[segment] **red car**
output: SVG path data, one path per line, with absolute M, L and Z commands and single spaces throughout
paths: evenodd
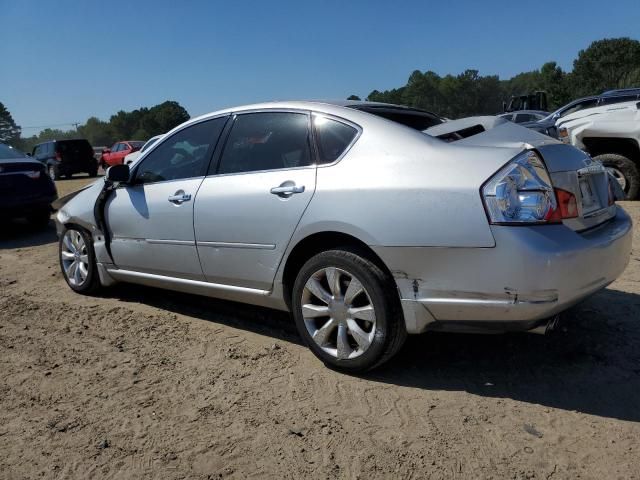
M 102 151 L 101 161 L 101 165 L 104 169 L 114 165 L 122 164 L 125 156 L 141 149 L 145 142 L 141 141 L 121 141 L 114 144 L 110 149 L 106 149 Z

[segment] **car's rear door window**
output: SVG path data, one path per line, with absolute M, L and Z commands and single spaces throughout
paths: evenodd
M 358 133 L 357 129 L 345 123 L 320 115 L 313 115 L 313 121 L 318 151 L 318 163 L 323 164 L 332 163 L 342 156 L 342 155 L 354 140 Z
M 239 114 L 236 118 L 224 148 L 217 173 L 223 174 L 293 168 L 307 166 L 312 163 L 310 140 L 309 115 L 305 113 L 285 112 L 260 112 L 256 113 Z
M 149 183 L 197 177 L 204 175 L 214 149 L 228 117 L 220 117 L 188 126 L 167 138 L 144 158 L 135 173 L 135 183 Z

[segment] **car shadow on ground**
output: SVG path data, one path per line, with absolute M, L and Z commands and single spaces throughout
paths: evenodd
M 545 336 L 530 334 L 488 335 L 467 335 L 434 333 L 411 337 L 399 355 L 386 365 L 366 376 L 369 380 L 421 389 L 463 391 L 484 397 L 505 398 L 589 414 L 640 422 L 640 295 L 607 289 L 565 313 L 558 329 Z
M 387 364 L 360 377 L 376 382 L 429 390 L 465 391 L 480 396 L 511 399 L 595 415 L 640 422 L 640 295 L 607 289 L 565 313 L 558 329 L 546 336 L 532 334 L 480 335 L 449 334 L 432 332 L 410 337 L 401 352 Z M 111 289 L 109 295 L 124 301 L 142 303 L 180 314 L 253 332 L 287 342 L 302 344 L 292 319 L 287 313 L 242 304 L 175 292 L 122 284 Z
M 104 292 L 107 296 L 126 302 L 140 303 L 175 313 L 256 333 L 276 339 L 300 345 L 302 341 L 298 334 L 293 320 L 288 313 L 250 305 L 179 292 L 138 285 L 126 284 L 117 284 Z
M 31 226 L 26 221 L 19 219 L 14 220 L 4 220 L 0 232 L 0 250 L 7 249 L 33 247 L 58 242 L 54 221 L 50 220 L 48 224 L 45 228 Z

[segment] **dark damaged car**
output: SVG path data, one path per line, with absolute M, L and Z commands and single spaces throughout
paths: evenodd
M 43 227 L 48 224 L 51 212 L 51 204 L 57 197 L 57 191 L 54 183 L 47 174 L 45 167 L 41 162 L 31 159 L 21 152 L 7 145 L 0 143 L 0 220 L 19 218 L 25 218 L 28 222 L 37 227 Z

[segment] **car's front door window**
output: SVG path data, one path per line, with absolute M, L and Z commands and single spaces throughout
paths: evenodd
M 135 184 L 151 183 L 203 176 L 218 139 L 226 122 L 227 117 L 220 117 L 186 127 L 165 140 L 146 156 L 135 172 Z

